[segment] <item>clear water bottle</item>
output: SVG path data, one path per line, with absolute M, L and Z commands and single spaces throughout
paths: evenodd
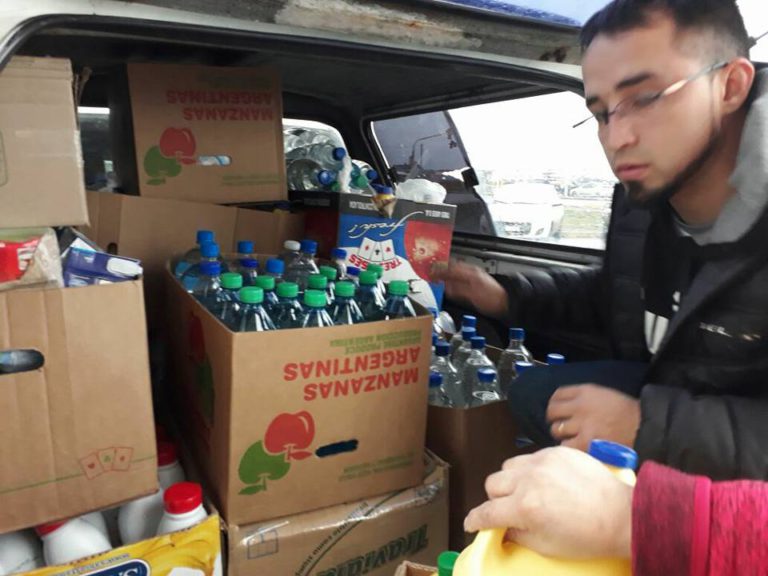
M 284 275 L 285 267 L 284 263 L 281 259 L 275 258 L 271 258 L 267 260 L 265 267 L 265 274 L 263 275 L 269 276 L 274 278 L 276 283 L 280 282 L 284 279 Z
M 337 147 L 330 143 L 317 143 L 310 146 L 307 155 L 307 157 L 315 161 L 324 168 L 336 172 L 340 171 L 343 167 L 343 162 L 347 155 L 347 151 L 342 147 Z
M 503 396 L 497 382 L 496 371 L 492 368 L 479 368 L 475 378 L 476 384 L 471 393 L 471 401 L 470 408 L 497 401 L 502 400 Z
M 547 365 L 558 365 L 565 364 L 566 360 L 562 354 L 556 353 L 549 353 L 547 356 Z
M 286 240 L 283 245 L 283 250 L 279 256 L 279 258 L 283 261 L 285 268 L 289 267 L 294 261 L 298 259 L 300 255 L 301 245 L 298 241 L 292 240 Z
M 229 272 L 221 275 L 221 288 L 215 308 L 210 311 L 227 326 L 232 327 L 240 310 L 239 291 L 243 286 L 243 278 L 239 273 Z
M 431 371 L 429 378 L 429 388 L 428 403 L 433 406 L 452 407 L 452 403 L 450 399 L 447 395 L 443 387 L 443 376 L 440 372 Z
M 278 303 L 274 309 L 272 317 L 275 325 L 277 329 L 289 329 L 302 327 L 304 315 L 304 310 L 298 299 L 299 293 L 298 285 L 291 282 L 283 282 L 278 285 L 276 290 L 278 298 Z
M 331 252 L 331 258 L 333 266 L 337 272 L 337 279 L 341 280 L 347 277 L 347 268 L 346 259 L 348 255 L 347 251 L 341 248 L 336 247 Z
M 274 309 L 278 303 L 278 297 L 275 291 L 275 278 L 271 276 L 263 275 L 255 279 L 255 286 L 261 288 L 264 294 L 264 298 L 263 305 L 268 314 L 272 314 Z
M 264 293 L 263 288 L 255 287 L 243 287 L 239 293 L 239 298 L 241 302 L 241 307 L 234 326 L 234 331 L 241 332 L 260 332 L 264 331 L 275 330 L 275 325 L 263 306 L 264 298 Z
M 308 158 L 300 158 L 289 162 L 286 173 L 289 190 L 302 191 L 327 190 L 337 181 L 337 174 L 335 171 L 324 169 L 322 165 L 316 161 Z
M 177 264 L 174 270 L 174 274 L 179 279 L 189 267 L 201 261 L 201 245 L 208 242 L 214 242 L 215 239 L 214 232 L 209 230 L 198 230 L 196 234 L 196 246 L 186 252 L 182 259 Z
M 369 264 L 366 270 L 371 271 L 375 273 L 377 277 L 377 288 L 383 299 L 385 299 L 388 293 L 385 285 L 382 279 L 383 277 L 384 270 L 383 266 L 376 264 Z
M 328 313 L 326 309 L 326 295 L 324 291 L 308 289 L 304 294 L 304 306 L 306 311 L 302 325 L 303 328 L 314 328 L 330 326 L 334 325 L 333 321 Z
M 347 266 L 345 279 L 352 282 L 357 286 L 359 286 L 359 276 L 361 272 L 360 268 L 353 266 Z
M 382 312 L 385 304 L 377 287 L 377 278 L 375 273 L 367 270 L 360 273 L 359 278 L 360 282 L 360 286 L 358 291 L 357 300 L 362 313 L 366 321 L 377 321 L 383 318 Z
M 315 255 L 317 251 L 317 242 L 305 239 L 301 243 L 301 250 L 299 258 L 292 263 L 284 272 L 284 279 L 298 284 L 301 292 L 307 288 L 308 281 L 308 277 L 313 274 L 318 274 L 319 270 L 315 261 Z
M 320 274 L 324 276 L 327 280 L 327 284 L 326 291 L 328 292 L 330 299 L 331 305 L 335 299 L 335 286 L 338 275 L 336 268 L 332 266 L 320 266 L 319 269 Z
M 256 278 L 259 277 L 259 263 L 257 259 L 253 258 L 244 258 L 239 261 L 238 271 L 242 277 L 244 286 L 251 286 L 255 285 Z
M 462 343 L 461 345 L 452 356 L 452 362 L 459 374 L 460 377 L 464 366 L 471 353 L 471 338 L 476 337 L 476 328 L 462 328 Z
M 333 299 L 328 290 L 328 280 L 323 274 L 313 274 L 308 277 L 307 286 L 307 290 L 319 291 L 325 293 L 326 303 L 326 307 L 330 307 L 333 303 Z
M 452 336 L 450 343 L 451 347 L 451 357 L 455 359 L 455 354 L 457 350 L 462 344 L 464 340 L 462 332 L 465 328 L 471 328 L 476 329 L 477 318 L 472 315 L 464 315 L 462 318 L 461 330 Z
M 461 386 L 457 370 L 450 361 L 450 344 L 439 339 L 435 346 L 435 357 L 430 367 L 431 371 L 440 373 L 443 377 L 443 389 L 451 401 L 451 405 L 458 408 L 462 407 L 466 407 L 466 401 Z
M 352 171 L 350 177 L 350 186 L 353 190 L 373 194 L 374 191 L 371 185 L 372 182 L 378 178 L 378 172 L 365 163 L 357 160 L 352 160 Z
M 221 266 L 219 262 L 202 261 L 199 265 L 199 275 L 195 278 L 195 282 L 191 290 L 191 294 L 209 310 L 215 310 L 219 299 L 219 293 L 221 290 L 220 278 Z
M 417 315 L 408 297 L 409 289 L 409 285 L 407 281 L 399 280 L 393 280 L 389 283 L 388 290 L 388 296 L 384 308 L 384 319 L 391 320 L 401 318 L 416 317 Z
M 509 328 L 509 337 L 510 341 L 508 346 L 502 353 L 499 358 L 498 369 L 498 375 L 499 385 L 501 389 L 506 394 L 517 375 L 515 368 L 515 362 L 519 361 L 532 362 L 533 358 L 529 351 L 524 347 L 525 334 L 525 330 L 521 328 Z
M 254 254 L 254 242 L 247 240 L 240 240 L 237 244 L 237 250 L 236 261 L 247 258 L 253 258 Z
M 478 369 L 487 367 L 495 369 L 495 364 L 486 356 L 485 351 L 486 339 L 481 336 L 474 336 L 470 339 L 471 347 L 470 354 L 463 366 L 458 368 L 460 377 L 462 382 L 462 387 L 465 392 L 465 396 L 468 399 L 475 387 L 476 389 Z
M 180 280 L 185 289 L 189 292 L 191 292 L 196 283 L 198 278 L 201 274 L 201 265 L 207 262 L 219 262 L 221 271 L 226 271 L 226 269 L 222 264 L 219 245 L 214 242 L 205 242 L 200 247 L 200 252 L 201 256 L 198 262 L 189 266 L 181 276 Z
M 364 322 L 363 314 L 354 298 L 355 294 L 355 286 L 352 282 L 344 281 L 336 283 L 335 300 L 330 309 L 331 318 L 335 325 L 350 325 Z

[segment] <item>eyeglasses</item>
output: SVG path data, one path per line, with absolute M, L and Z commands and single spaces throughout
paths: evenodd
M 727 66 L 731 62 L 725 61 L 709 66 L 690 76 L 674 83 L 662 90 L 657 92 L 645 93 L 629 97 L 618 103 L 612 110 L 608 110 L 604 112 L 596 112 L 592 114 L 587 118 L 572 126 L 576 128 L 595 118 L 600 126 L 608 125 L 611 117 L 615 115 L 619 117 L 625 117 L 648 109 L 665 97 L 669 96 L 678 92 L 691 82 Z

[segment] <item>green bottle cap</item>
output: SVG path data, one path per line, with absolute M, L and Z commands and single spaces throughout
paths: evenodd
M 275 278 L 272 276 L 257 276 L 254 281 L 254 285 L 266 291 L 271 291 L 275 289 Z
M 459 556 L 459 552 L 449 551 L 445 551 L 440 554 L 438 558 L 438 576 L 452 576 L 455 564 Z
M 291 282 L 283 282 L 278 285 L 276 290 L 278 297 L 283 298 L 297 298 L 299 291 L 298 284 Z
M 238 290 L 242 288 L 243 282 L 243 277 L 238 273 L 232 272 L 228 272 L 221 275 L 221 284 L 224 289 L 233 290 Z
M 409 286 L 407 281 L 398 280 L 394 280 L 389 283 L 388 288 L 388 294 L 392 295 L 401 296 L 407 296 L 409 291 Z
M 327 278 L 321 274 L 311 274 L 308 279 L 308 288 L 314 290 L 326 290 L 328 282 Z
M 326 295 L 323 291 L 310 289 L 305 292 L 304 297 L 304 304 L 309 307 L 314 308 L 324 308 L 326 304 Z
M 359 275 L 359 281 L 361 285 L 371 286 L 372 285 L 377 285 L 378 279 L 375 272 L 368 270 L 362 271 Z
M 345 281 L 340 281 L 335 285 L 336 291 L 336 295 L 343 297 L 353 297 L 355 293 L 356 288 L 353 282 Z
M 381 279 L 383 275 L 384 270 L 382 266 L 381 265 L 373 264 L 369 264 L 366 269 L 367 271 L 371 271 L 376 273 L 378 279 Z
M 334 267 L 328 266 L 320 266 L 319 269 L 320 274 L 327 278 L 328 282 L 334 282 L 337 278 L 337 271 Z
M 253 286 L 249 286 L 240 289 L 239 293 L 239 297 L 242 302 L 248 304 L 261 304 L 264 299 L 264 292 L 262 288 Z

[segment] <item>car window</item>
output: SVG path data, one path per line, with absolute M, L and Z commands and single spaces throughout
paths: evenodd
M 110 114 L 109 108 L 95 107 L 78 107 L 78 118 L 80 129 L 84 168 L 85 187 L 90 190 L 110 189 L 114 187 L 113 158 L 111 148 L 111 140 L 109 128 Z

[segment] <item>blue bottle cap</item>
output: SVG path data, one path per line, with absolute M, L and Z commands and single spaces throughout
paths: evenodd
M 438 336 L 437 334 L 433 332 L 432 337 L 432 346 L 436 346 L 436 345 L 438 341 Z
M 637 466 L 638 458 L 637 453 L 632 449 L 621 444 L 599 439 L 591 441 L 588 452 L 592 456 L 605 464 L 621 468 L 627 468 L 635 470 Z
M 347 151 L 342 147 L 335 147 L 332 152 L 332 156 L 336 161 L 340 161 L 347 156 Z
M 371 181 L 378 179 L 379 176 L 377 171 L 373 169 L 371 169 L 366 171 L 365 175 L 368 180 Z
M 525 330 L 522 328 L 509 328 L 509 340 L 525 340 Z
M 283 274 L 285 266 L 283 261 L 276 258 L 272 258 L 267 260 L 265 269 L 267 273 L 281 275 Z
M 435 347 L 435 354 L 440 357 L 446 357 L 450 355 L 451 349 L 450 343 L 443 341 L 438 341 Z
M 462 338 L 464 341 L 468 341 L 473 337 L 476 335 L 476 329 L 472 327 L 462 328 Z
M 317 242 L 309 239 L 305 239 L 300 242 L 301 248 L 300 248 L 301 252 L 311 254 L 316 254 L 318 246 Z
M 475 316 L 471 315 L 463 315 L 462 320 L 462 328 L 467 327 L 476 327 L 477 320 Z
M 486 342 L 485 337 L 481 336 L 474 336 L 470 339 L 472 350 L 485 348 Z
M 335 172 L 328 170 L 320 170 L 317 175 L 318 182 L 324 186 L 328 186 L 332 184 L 336 181 L 336 176 Z
M 431 371 L 429 379 L 429 387 L 432 388 L 440 387 L 443 382 L 443 376 L 440 372 Z
M 221 264 L 218 262 L 211 262 L 205 261 L 200 263 L 200 270 L 202 274 L 210 276 L 218 276 L 221 272 Z
M 392 195 L 394 194 L 394 190 L 392 187 L 388 186 L 380 186 L 373 189 L 375 189 L 377 194 L 386 195 Z
M 346 259 L 347 255 L 347 251 L 343 249 L 339 248 L 334 248 L 331 253 L 332 258 L 335 259 Z
M 240 264 L 243 268 L 250 269 L 258 269 L 259 265 L 258 260 L 251 258 L 240 259 Z
M 496 377 L 496 371 L 492 368 L 485 367 L 478 369 L 478 380 L 483 383 L 489 383 L 493 382 Z
M 555 353 L 551 353 L 547 355 L 547 365 L 557 365 L 565 363 L 565 357 L 561 354 Z
M 359 277 L 360 273 L 361 272 L 359 268 L 355 266 L 348 266 L 347 269 L 347 275 L 350 276 L 355 277 Z
M 203 229 L 197 231 L 196 236 L 197 245 L 201 245 L 205 242 L 213 242 L 215 239 L 214 232 L 210 230 L 201 230 Z
M 237 252 L 241 254 L 252 254 L 254 250 L 254 242 L 245 240 L 237 242 Z
M 201 256 L 204 258 L 217 258 L 220 254 L 219 246 L 214 242 L 204 242 L 200 247 Z
M 534 367 L 534 364 L 530 362 L 524 361 L 516 361 L 515 364 L 515 369 L 518 374 L 519 374 L 529 369 Z

